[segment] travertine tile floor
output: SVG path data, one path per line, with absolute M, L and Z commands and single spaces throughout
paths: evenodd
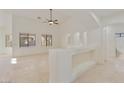
M 124 55 L 121 55 L 121 56 L 108 62 L 105 62 L 105 63 L 101 65 L 97 65 L 93 67 L 93 68 L 82 74 L 82 76 L 81 76 L 74 81 L 76 83 L 122 83 L 120 82 L 124 83 Z
M 39 55 L 28 56 L 24 57 L 18 57 L 17 60 L 17 64 L 12 64 L 10 63 L 11 59 L 10 57 L 6 57 L 4 56 L 0 57 L 0 82 L 21 83 L 27 83 L 27 82 L 31 83 L 35 82 L 36 83 L 38 82 L 41 83 L 39 82 L 43 83 L 48 82 L 49 73 L 48 72 L 48 54 L 44 54 L 44 55 L 39 54 Z
M 11 58 L 7 56 L 1 56 L 0 54 L 0 84 L 2 81 L 2 83 L 6 82 L 4 83 L 34 83 L 32 82 L 39 83 L 48 82 L 49 73 L 48 60 L 48 54 L 43 54 L 45 55 L 40 54 L 38 55 L 28 56 L 22 57 L 18 57 L 17 60 L 17 64 L 12 65 L 10 62 L 11 60 Z M 86 82 L 93 83 L 101 83 L 118 82 L 123 82 L 124 84 L 124 55 L 123 55 L 116 59 L 114 59 L 101 65 L 95 65 L 93 68 L 82 74 L 82 76 L 81 76 L 74 81 L 74 83 L 88 83 Z

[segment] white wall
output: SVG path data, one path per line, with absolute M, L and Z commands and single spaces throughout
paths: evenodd
M 111 26 L 115 34 L 116 33 L 124 33 L 124 23 L 116 23 L 118 24 L 114 24 Z M 124 53 L 124 37 L 119 37 L 121 38 L 116 38 L 116 47 L 120 52 Z
M 102 20 L 103 24 L 104 25 L 108 25 L 111 32 L 114 36 L 112 37 L 115 37 L 115 33 L 123 33 L 124 31 L 124 13 L 123 12 L 119 14 L 111 17 L 105 18 L 107 19 Z M 123 44 L 124 40 L 123 38 L 115 38 L 117 39 L 114 38 L 112 42 L 116 43 L 114 44 L 116 45 L 112 44 L 115 45 L 112 47 L 111 45 L 112 49 L 114 47 L 116 50 L 116 48 L 123 53 L 124 53 L 124 42 Z
M 105 60 L 108 60 L 114 58 L 116 55 L 116 51 L 115 38 L 115 34 L 113 29 L 111 25 L 110 25 L 103 27 L 102 33 L 103 37 L 102 35 L 103 40 L 102 44 L 103 48 L 103 52 Z
M 90 23 L 89 26 L 90 25 L 88 29 L 87 30 L 87 25 L 89 24 L 86 24 L 82 22 L 80 21 L 83 21 L 82 18 L 84 16 L 80 17 L 76 16 L 78 17 L 72 17 L 69 21 L 62 25 L 61 29 L 62 35 L 62 45 L 63 47 L 67 47 L 71 48 L 78 47 L 84 48 L 88 47 L 97 46 L 97 48 L 99 55 L 97 55 L 99 59 L 100 60 L 104 61 L 105 60 L 111 59 L 111 58 L 115 57 L 115 44 L 114 31 L 111 25 L 110 25 L 103 27 L 92 27 Z M 78 33 L 80 33 L 80 41 L 75 40 L 75 35 Z M 93 25 L 97 23 L 93 20 L 92 19 L 91 21 Z M 68 41 L 67 42 L 68 36 L 70 40 Z M 93 21 L 95 22 L 93 24 L 92 20 Z M 90 22 L 89 18 L 88 21 L 89 22 Z M 87 33 L 87 37 L 86 39 L 86 35 Z M 84 18 L 87 19 L 87 17 Z M 68 43 L 69 41 L 69 45 Z M 86 25 L 86 28 L 85 26 Z
M 78 15 L 76 16 L 72 16 L 68 22 L 64 23 L 61 27 L 61 29 L 60 29 L 62 33 L 61 34 L 62 40 L 61 38 L 62 42 L 62 45 L 60 46 L 67 47 L 81 47 L 83 48 L 90 45 L 96 45 L 99 41 L 100 43 L 99 39 L 100 41 L 99 37 L 100 39 L 99 34 L 100 34 L 98 30 L 97 30 L 98 28 L 94 26 L 93 27 L 91 26 L 94 25 L 96 25 L 96 22 L 91 18 L 89 17 L 92 17 L 87 15 L 87 16 L 80 15 L 80 16 Z M 79 34 L 79 40 L 77 40 L 76 35 Z M 89 21 L 89 23 L 91 22 L 92 24 L 88 24 Z M 85 22 L 82 21 L 86 21 L 86 25 Z M 89 28 L 86 27 L 89 26 Z M 69 38 L 69 42 L 68 40 Z M 86 18 L 83 18 L 84 17 Z
M 6 54 L 11 56 L 12 54 L 12 47 L 5 47 L 5 35 L 11 35 L 12 33 L 12 16 L 4 13 L 0 13 L 0 21 L 1 19 L 0 24 L 0 54 Z
M 13 56 L 22 56 L 35 54 L 47 52 L 49 48 L 43 47 L 42 45 L 41 47 L 41 34 L 52 34 L 53 36 L 53 45 L 54 46 L 50 47 L 51 48 L 59 47 L 59 33 L 58 29 L 60 29 L 56 26 L 53 27 L 52 25 L 51 27 L 46 24 L 44 24 L 41 22 L 36 21 L 36 20 L 20 16 L 17 16 L 13 15 Z M 19 44 L 19 33 L 29 33 L 36 34 L 36 46 L 28 47 L 21 47 L 20 49 Z
M 0 30 L 0 54 L 6 54 L 5 43 L 5 37 L 4 39 L 5 35 L 4 32 L 4 28 L 1 27 Z

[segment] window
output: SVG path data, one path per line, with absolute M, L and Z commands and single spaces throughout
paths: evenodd
M 124 37 L 124 33 L 121 33 L 121 37 Z
M 46 46 L 46 35 L 41 35 L 41 46 Z
M 46 35 L 46 46 L 52 46 L 52 35 Z
M 52 46 L 52 35 L 48 34 L 45 34 L 41 35 L 41 46 Z
M 5 35 L 5 47 L 12 47 L 12 35 Z
M 116 38 L 124 37 L 124 33 L 115 33 Z
M 36 44 L 36 35 L 34 34 L 24 33 L 20 33 L 19 36 L 20 43 L 19 44 L 20 47 L 24 47 L 35 46 Z

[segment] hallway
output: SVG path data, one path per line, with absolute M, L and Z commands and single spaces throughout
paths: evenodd
M 109 62 L 105 62 L 105 63 L 101 65 L 99 64 L 95 66 L 83 74 L 78 79 L 73 82 L 78 83 L 124 83 L 124 55 L 122 55 L 116 59 L 113 59 L 113 60 Z

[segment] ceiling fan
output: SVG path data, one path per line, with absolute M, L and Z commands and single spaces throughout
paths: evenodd
M 57 19 L 54 19 L 53 21 L 53 16 L 52 11 L 54 10 L 50 9 L 49 8 L 50 13 L 49 11 L 50 18 L 48 20 L 47 18 L 45 22 L 42 23 L 48 23 L 49 25 L 58 24 L 59 24 Z M 41 19 L 41 17 L 36 17 L 39 19 Z

